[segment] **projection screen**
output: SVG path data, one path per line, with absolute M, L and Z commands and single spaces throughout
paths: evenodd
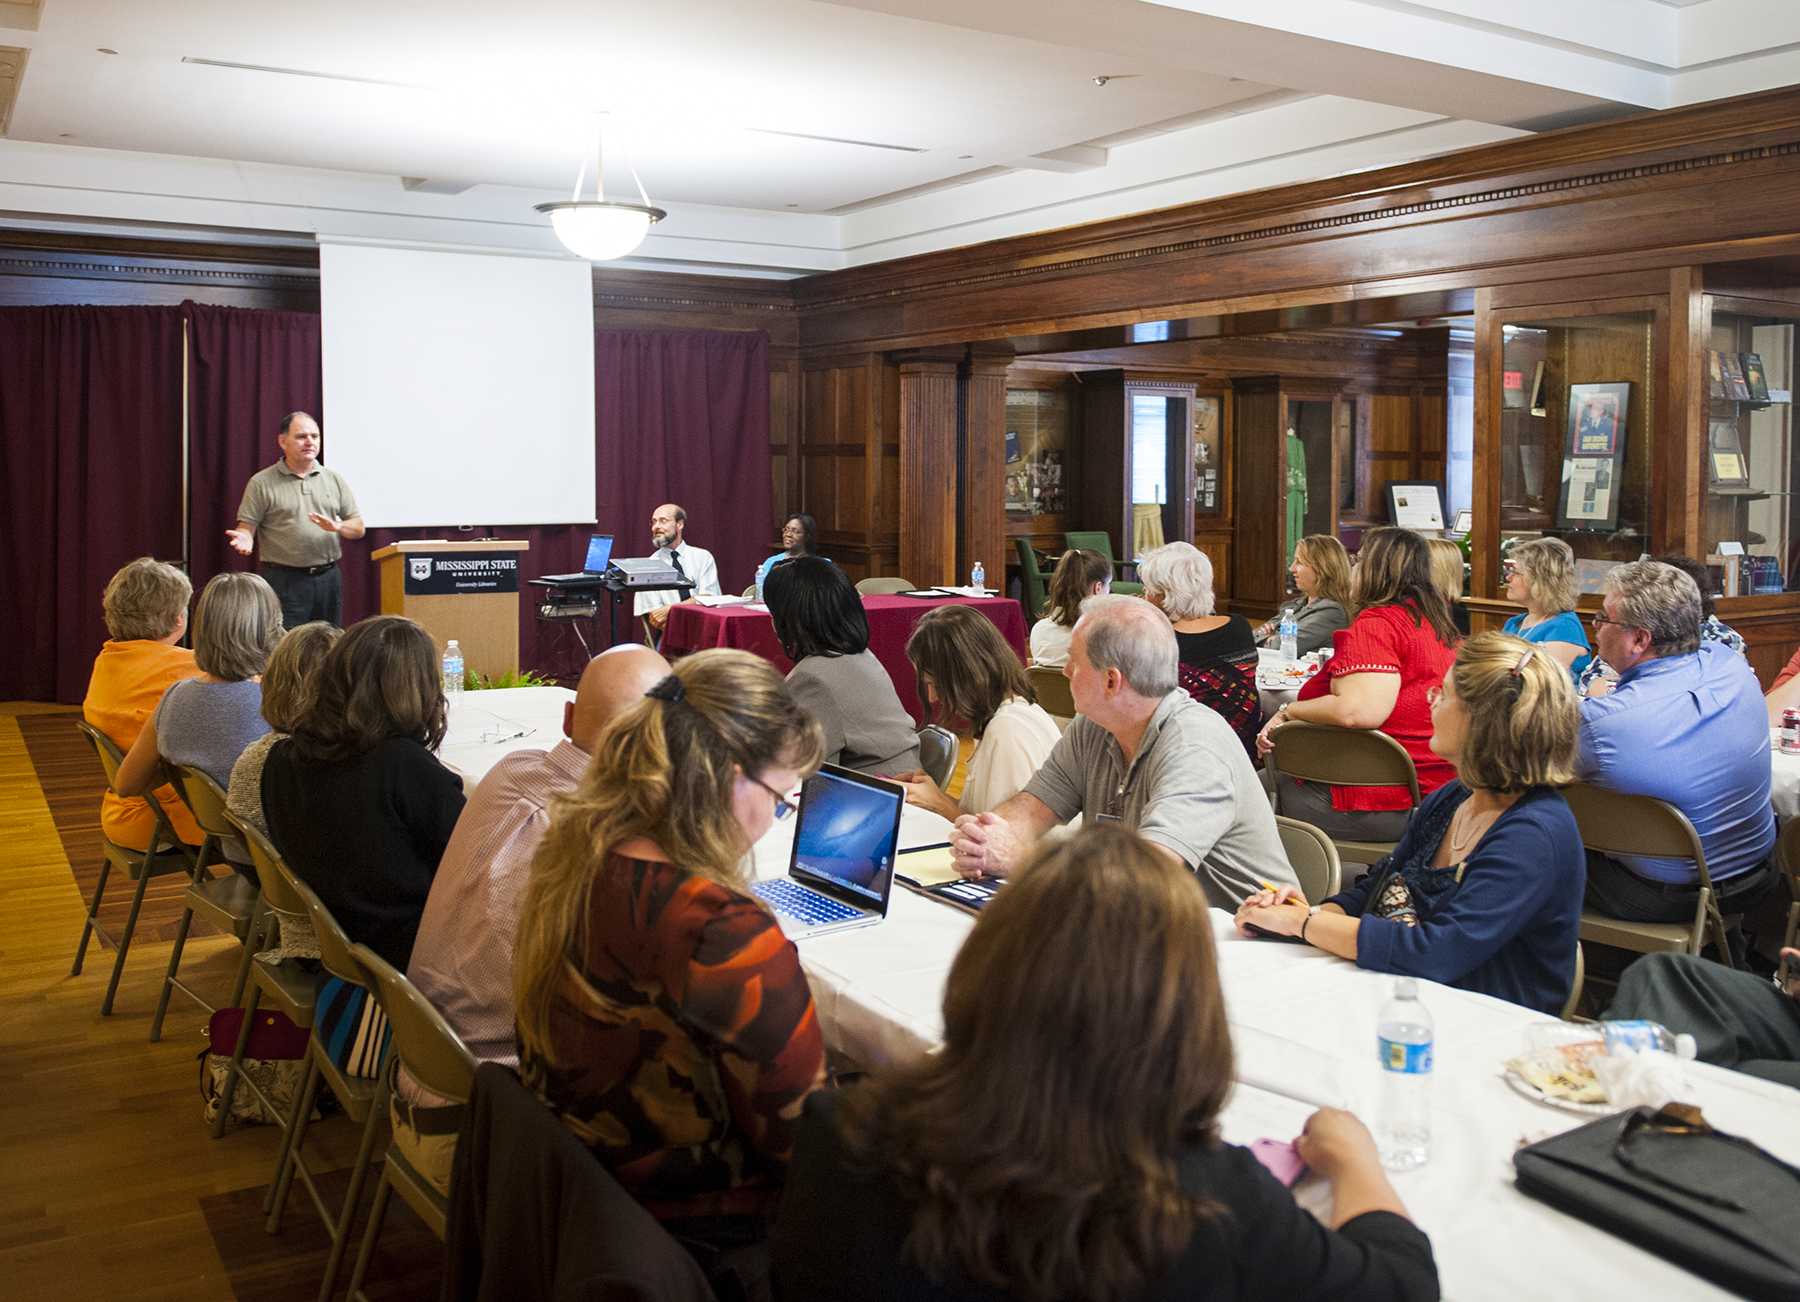
M 323 461 L 348 479 L 369 527 L 400 528 L 470 525 L 584 524 L 595 521 L 594 337 L 591 266 L 583 261 L 330 242 L 320 238 L 323 394 Z

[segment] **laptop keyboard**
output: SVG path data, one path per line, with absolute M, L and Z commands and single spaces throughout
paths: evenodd
M 753 884 L 753 893 L 779 911 L 806 923 L 815 925 L 850 920 L 864 916 L 863 912 L 800 885 L 787 878 L 779 878 Z

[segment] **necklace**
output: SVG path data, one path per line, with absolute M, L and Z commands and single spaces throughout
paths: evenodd
M 1458 808 L 1453 818 L 1450 830 L 1450 845 L 1453 854 L 1460 853 L 1463 848 L 1469 841 L 1474 834 L 1473 826 L 1476 820 L 1472 817 L 1469 819 L 1463 836 L 1459 838 L 1456 831 L 1458 822 L 1462 820 L 1469 807 L 1466 802 Z

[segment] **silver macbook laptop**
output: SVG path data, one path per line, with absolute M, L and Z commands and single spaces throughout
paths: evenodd
M 903 786 L 826 764 L 803 785 L 788 876 L 756 883 L 751 890 L 772 909 L 785 935 L 797 939 L 878 923 L 886 916 L 893 883 L 893 871 L 904 799 Z

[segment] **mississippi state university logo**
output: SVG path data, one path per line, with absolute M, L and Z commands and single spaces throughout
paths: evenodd
M 409 557 L 409 564 L 410 576 L 413 580 L 422 582 L 430 578 L 432 573 L 433 563 L 431 557 Z

